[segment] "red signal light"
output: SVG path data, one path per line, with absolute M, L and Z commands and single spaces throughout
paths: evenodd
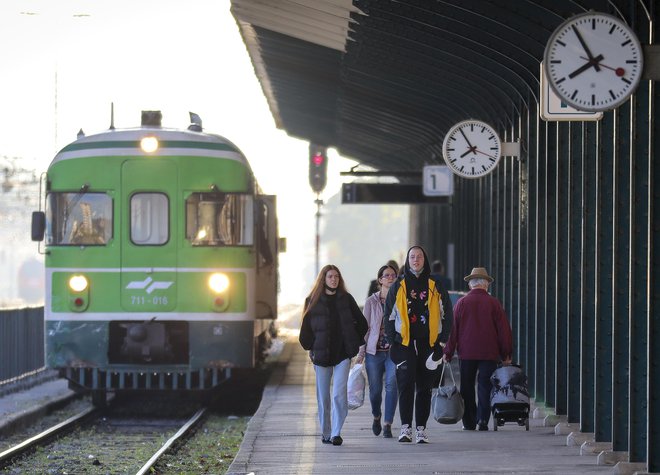
M 328 165 L 327 148 L 310 143 L 309 152 L 309 182 L 311 187 L 314 192 L 318 193 L 322 192 L 326 185 L 327 179 L 327 169 Z

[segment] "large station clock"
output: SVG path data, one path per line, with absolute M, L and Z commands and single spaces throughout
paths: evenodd
M 476 120 L 465 120 L 454 125 L 447 133 L 444 139 L 442 149 L 444 161 L 454 174 L 467 178 L 478 178 L 488 174 L 495 168 L 501 158 L 502 150 L 501 141 L 496 131 L 487 123 Z
M 633 30 L 621 20 L 611 15 L 598 12 L 589 12 L 569 18 L 554 31 L 547 43 L 544 58 L 544 65 L 550 86 L 562 100 L 574 108 L 585 111 L 603 111 L 614 108 L 626 101 L 635 90 L 641 79 L 643 66 L 643 51 Z

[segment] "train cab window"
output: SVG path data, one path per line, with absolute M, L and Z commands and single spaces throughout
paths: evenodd
M 258 202 L 257 211 L 257 239 L 259 254 L 262 258 L 258 261 L 261 266 L 270 266 L 273 262 L 273 255 L 269 241 L 269 231 L 268 227 L 269 217 L 269 210 L 265 203 L 261 202 Z
M 167 196 L 162 193 L 143 193 L 132 194 L 130 202 L 131 240 L 134 244 L 141 245 L 161 245 L 166 243 L 169 238 L 169 204 Z
M 229 246 L 252 245 L 254 240 L 254 220 L 253 199 L 251 195 L 238 193 L 201 192 L 203 193 L 193 193 L 186 199 L 186 238 L 195 246 Z
M 46 243 L 50 245 L 106 245 L 112 237 L 113 220 L 112 211 L 112 199 L 106 193 L 90 193 L 82 191 L 80 192 L 52 192 L 48 194 L 46 205 L 47 224 L 46 235 Z

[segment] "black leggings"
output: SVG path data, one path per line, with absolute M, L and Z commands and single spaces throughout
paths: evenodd
M 431 396 L 431 390 L 438 370 L 432 371 L 427 369 L 425 363 L 432 350 L 428 342 L 411 341 L 409 346 L 404 346 L 399 343 L 392 344 L 389 355 L 396 366 L 396 375 L 399 398 L 399 412 L 402 425 L 407 424 L 412 427 L 420 426 L 425 427 L 430 414 Z M 415 411 L 415 426 L 412 425 L 413 411 L 413 406 Z

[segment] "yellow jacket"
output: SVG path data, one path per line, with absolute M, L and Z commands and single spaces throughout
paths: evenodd
M 428 282 L 429 295 L 428 293 L 427 305 L 429 310 L 429 343 L 432 348 L 435 344 L 438 336 L 442 330 L 442 319 L 444 312 L 440 292 L 437 290 L 435 281 L 429 277 Z M 405 282 L 405 279 L 402 279 L 396 295 L 396 299 L 390 320 L 395 319 L 395 330 L 402 336 L 402 345 L 408 346 L 410 342 L 410 328 L 408 316 L 407 294 Z

